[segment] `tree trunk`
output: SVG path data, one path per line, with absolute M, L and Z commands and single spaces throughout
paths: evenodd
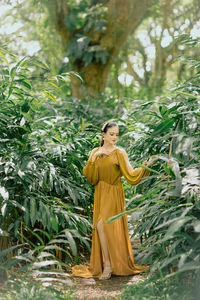
M 135 30 L 142 21 L 146 14 L 149 7 L 153 4 L 154 0 L 108 0 L 103 2 L 107 9 L 106 19 L 107 23 L 105 32 L 88 32 L 91 39 L 90 44 L 101 46 L 109 54 L 105 64 L 101 62 L 96 62 L 94 59 L 88 66 L 84 66 L 83 62 L 79 60 L 75 61 L 73 70 L 79 73 L 84 78 L 84 84 L 77 78 L 73 76 L 72 85 L 72 91 L 73 95 L 80 98 L 87 95 L 91 95 L 93 96 L 104 91 L 111 66 L 118 56 L 119 51 L 129 35 Z M 61 37 L 64 48 L 66 49 L 70 40 L 72 40 L 77 32 L 70 32 L 66 25 L 65 21 L 70 10 L 68 5 L 67 0 L 49 0 L 48 5 L 49 11 L 53 19 L 55 26 Z

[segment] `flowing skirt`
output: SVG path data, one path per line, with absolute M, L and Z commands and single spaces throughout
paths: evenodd
M 115 185 L 111 185 L 104 181 L 99 181 L 95 187 L 94 202 L 93 225 L 94 229 L 92 235 L 92 246 L 89 266 L 79 265 L 72 267 L 72 274 L 73 276 L 89 278 L 92 277 L 99 277 L 103 271 L 104 259 L 97 230 L 96 227 L 99 221 L 102 219 L 104 225 L 104 229 L 112 270 L 112 274 L 117 275 L 128 275 L 141 273 L 146 271 L 149 266 L 143 266 L 135 264 L 128 232 L 128 225 L 127 216 L 125 215 L 118 219 L 108 224 L 104 224 L 107 220 L 115 215 L 122 213 L 124 211 L 125 199 L 123 187 L 121 182 Z

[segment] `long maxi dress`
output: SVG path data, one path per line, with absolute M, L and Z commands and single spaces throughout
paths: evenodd
M 93 223 L 94 229 L 92 235 L 92 246 L 89 266 L 83 265 L 77 265 L 72 268 L 72 276 L 89 278 L 92 277 L 98 277 L 102 274 L 104 261 L 103 255 L 98 234 L 96 227 L 101 218 L 104 223 L 110 218 L 124 211 L 125 201 L 124 191 L 121 180 L 121 176 L 125 177 L 128 183 L 135 185 L 139 183 L 142 178 L 149 175 L 149 171 L 142 168 L 133 169 L 130 164 L 126 153 L 123 149 L 118 147 L 109 154 L 99 155 L 93 162 L 91 161 L 93 154 L 101 148 L 97 147 L 93 151 L 86 165 L 83 169 L 83 173 L 91 184 L 95 185 L 94 200 Z M 126 275 L 137 274 L 146 271 L 148 267 L 135 264 L 128 232 L 128 224 L 127 217 L 125 214 L 124 216 L 108 224 L 104 224 L 104 229 L 112 270 L 112 274 L 117 275 Z

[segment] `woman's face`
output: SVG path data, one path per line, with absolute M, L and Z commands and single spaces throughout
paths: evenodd
M 117 142 L 119 135 L 119 128 L 116 126 L 114 126 L 110 128 L 109 127 L 106 133 L 103 133 L 104 139 L 104 143 L 113 145 Z

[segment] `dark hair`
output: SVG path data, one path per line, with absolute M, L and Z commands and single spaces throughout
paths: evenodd
M 108 122 L 104 123 L 104 124 L 101 129 L 102 136 L 100 142 L 100 146 L 102 147 L 104 143 L 103 134 L 104 133 L 106 133 L 109 128 L 117 126 L 118 127 L 117 123 L 113 122 Z

